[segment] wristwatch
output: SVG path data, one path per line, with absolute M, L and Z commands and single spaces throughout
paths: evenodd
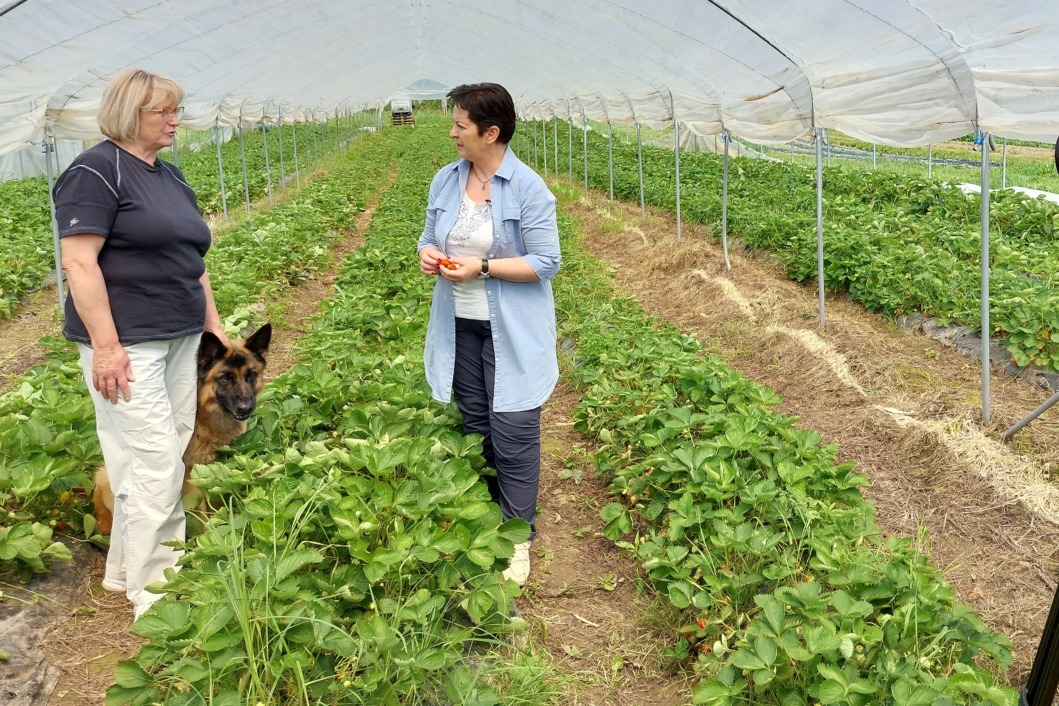
M 488 259 L 481 259 L 481 270 L 479 278 L 490 278 L 489 269 L 489 263 Z

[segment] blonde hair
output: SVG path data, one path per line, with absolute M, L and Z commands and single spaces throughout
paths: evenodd
M 103 134 L 110 138 L 121 141 L 133 141 L 138 137 L 140 125 L 140 111 L 162 101 L 171 102 L 174 107 L 179 106 L 184 97 L 184 92 L 173 80 L 138 69 L 128 69 L 114 76 L 104 90 L 97 120 Z

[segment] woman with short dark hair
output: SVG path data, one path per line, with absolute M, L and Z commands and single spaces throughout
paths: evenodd
M 114 77 L 104 90 L 97 122 L 107 139 L 79 155 L 55 183 L 54 194 L 63 268 L 69 284 L 63 335 L 76 343 L 96 413 L 96 426 L 114 497 L 113 524 L 103 587 L 126 594 L 137 618 L 160 596 L 144 590 L 148 583 L 162 579 L 165 569 L 175 567 L 180 553 L 162 543 L 185 539 L 185 517 L 181 501 L 184 467 L 182 456 L 193 432 L 197 384 L 196 353 L 204 327 L 226 341 L 202 258 L 211 245 L 211 233 L 198 208 L 195 194 L 178 169 L 156 157 L 159 151 L 172 145 L 182 112 L 183 91 L 173 81 L 141 70 L 127 70 Z
M 464 432 L 483 435 L 483 455 L 497 477 L 486 477 L 493 499 L 499 503 L 504 520 L 522 517 L 534 528 L 540 475 L 540 414 L 558 379 L 554 302 L 550 282 L 561 264 L 555 198 L 539 175 L 518 159 L 508 145 L 515 131 L 516 115 L 511 95 L 499 84 L 484 83 L 459 86 L 451 91 L 453 127 L 450 132 L 460 159 L 438 171 L 429 190 L 425 227 L 418 244 L 420 271 L 437 277 L 425 345 L 426 374 L 435 399 L 447 403 L 453 396 L 463 417 Z M 519 544 L 504 577 L 524 586 L 530 572 L 530 540 Z

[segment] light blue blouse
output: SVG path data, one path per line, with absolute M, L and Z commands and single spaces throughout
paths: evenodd
M 512 282 L 490 277 L 485 281 L 496 364 L 493 410 L 500 412 L 523 411 L 539 407 L 550 397 L 559 376 L 556 348 L 555 310 L 550 280 L 557 274 L 561 261 L 555 208 L 556 200 L 541 177 L 519 160 L 508 146 L 501 165 L 492 178 L 490 190 L 494 230 L 493 242 L 487 258 L 496 259 L 522 256 L 539 276 L 539 282 Z M 447 404 L 451 398 L 455 361 L 455 314 L 452 283 L 439 276 L 435 285 L 424 351 L 426 376 L 434 399 Z M 458 214 L 469 173 L 469 162 L 462 158 L 438 171 L 430 186 L 424 229 L 416 250 L 432 245 L 445 252 L 445 242 Z

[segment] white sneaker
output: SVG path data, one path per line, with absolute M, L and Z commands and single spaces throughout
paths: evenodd
M 526 541 L 515 545 L 514 550 L 514 554 L 508 568 L 501 573 L 504 580 L 511 580 L 517 583 L 520 587 L 526 585 L 530 571 L 530 553 L 531 541 Z
M 117 593 L 126 593 L 127 587 L 124 580 L 117 580 L 104 577 L 101 582 L 101 585 L 104 590 Z
M 138 604 L 134 604 L 133 607 L 134 612 L 133 617 L 133 622 L 137 621 L 153 604 L 154 603 Z

